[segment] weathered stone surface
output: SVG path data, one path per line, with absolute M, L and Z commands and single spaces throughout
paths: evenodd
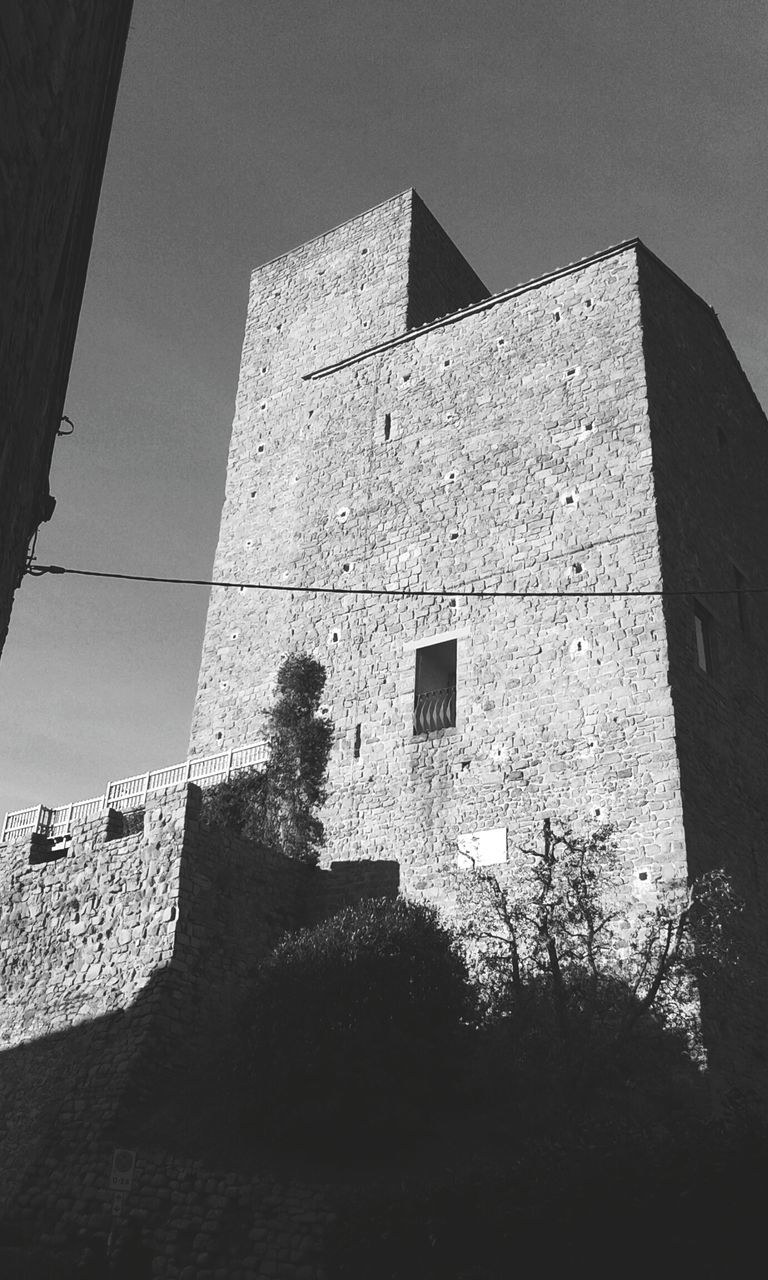
M 697 669 L 693 599 L 566 594 L 734 586 L 734 567 L 756 586 L 768 583 L 764 495 L 768 478 L 766 421 L 712 311 L 636 240 L 460 312 L 485 291 L 468 287 L 467 266 L 408 192 L 253 272 L 215 573 L 225 580 L 417 591 L 455 587 L 446 598 L 214 591 L 211 596 L 191 741 L 194 754 L 232 748 L 259 735 L 280 659 L 290 649 L 309 651 L 328 669 L 326 700 L 336 726 L 325 814 L 329 859 L 390 859 L 400 863 L 403 889 L 450 905 L 450 878 L 460 835 L 508 828 L 510 849 L 534 840 L 545 815 L 612 822 L 618 828 L 629 900 L 716 864 L 736 868 L 749 909 L 744 917 L 752 975 L 737 997 L 747 1005 L 725 1058 L 740 1055 L 747 1079 L 765 1078 L 767 984 L 765 948 L 767 811 L 765 604 L 743 595 L 741 623 L 736 596 L 704 597 L 715 631 L 715 671 Z M 433 638 L 457 641 L 456 727 L 413 736 L 416 648 Z M 476 599 L 458 591 L 552 592 L 539 597 Z M 710 1023 L 716 1041 L 731 1019 L 731 997 Z
M 0 980 L 9 995 L 0 1016 L 3 1191 L 15 1212 L 61 1245 L 81 1231 L 103 1238 L 109 1221 L 110 1129 L 124 1102 L 184 1068 L 187 1056 L 231 1019 L 250 969 L 283 931 L 364 897 L 404 890 L 449 905 L 459 836 L 508 829 L 511 847 L 531 841 L 546 814 L 616 823 L 626 868 L 627 905 L 714 865 L 729 869 L 744 900 L 741 979 L 727 991 L 703 991 L 701 1018 L 705 1045 L 723 1080 L 751 1095 L 765 1092 L 766 1014 L 765 606 L 761 597 L 701 597 L 711 622 L 712 663 L 700 670 L 691 597 L 568 597 L 567 591 L 686 590 L 734 583 L 735 568 L 754 585 L 768 584 L 762 505 L 768 467 L 766 422 L 712 313 L 636 242 L 415 333 L 407 325 L 483 299 L 484 289 L 410 192 L 254 273 L 216 572 L 228 578 L 382 587 L 545 591 L 554 595 L 516 599 L 278 596 L 218 591 L 211 600 L 192 740 L 196 752 L 230 748 L 258 735 L 280 658 L 292 647 L 316 654 L 328 669 L 327 701 L 337 726 L 325 819 L 330 838 L 326 866 L 316 873 L 202 824 L 196 788 L 169 789 L 140 820 L 97 819 L 75 830 L 67 857 L 51 862 L 42 844 L 7 849 L 0 870 Z M 327 1189 L 254 1178 L 141 1149 L 129 1213 L 153 1248 L 156 1275 L 316 1276 L 334 1201 Z M 413 736 L 415 648 L 432 637 L 457 639 L 457 726 Z
M 415 219 L 406 194 L 254 273 L 215 574 L 221 577 L 360 587 L 565 590 L 657 589 L 661 581 L 635 245 L 307 382 L 301 376 L 391 336 L 416 285 L 420 261 L 397 253 Z M 683 834 L 662 606 L 659 599 L 462 599 L 271 596 L 265 624 L 262 599 L 253 592 L 218 592 L 211 599 L 192 739 L 194 752 L 214 751 L 258 734 L 281 654 L 293 647 L 319 656 L 329 673 L 326 697 L 337 727 L 326 813 L 330 856 L 397 859 L 406 891 L 422 883 L 439 895 L 441 874 L 454 861 L 459 834 L 508 825 L 522 843 L 547 811 L 574 810 L 632 827 L 626 851 L 641 846 L 655 876 L 684 873 Z M 415 645 L 442 635 L 458 637 L 456 728 L 413 737 Z M 419 314 L 425 320 L 443 313 L 455 261 L 421 229 L 417 244 L 443 272 L 443 285 L 431 311 L 421 293 Z M 649 808 L 658 785 L 668 787 L 663 810 Z
M 397 893 L 397 868 L 375 861 L 317 871 L 250 844 L 228 832 L 207 828 L 199 819 L 200 793 L 195 786 L 179 786 L 162 793 L 142 832 L 116 839 L 114 818 L 106 814 L 75 828 L 65 858 L 31 863 L 29 842 L 6 848 L 0 867 L 0 1088 L 0 1215 L 26 1223 L 32 1238 L 63 1249 L 83 1234 L 98 1242 L 106 1237 L 110 1221 L 109 1175 L 115 1139 L 106 1136 L 131 1105 L 185 1072 L 188 1062 L 228 1030 L 257 960 L 288 930 L 363 897 Z M 171 1277 L 186 1265 L 201 1270 L 228 1267 L 255 1253 L 277 1266 L 280 1252 L 291 1251 L 290 1267 L 314 1268 L 331 1215 L 324 1191 L 203 1167 L 200 1163 L 141 1149 L 125 1212 L 155 1254 L 157 1275 Z M 238 1231 L 225 1217 L 234 1210 Z

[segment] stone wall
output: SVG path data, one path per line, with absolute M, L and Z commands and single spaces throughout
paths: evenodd
M 411 235 L 409 253 L 407 329 L 417 327 L 488 297 L 489 291 L 463 257 L 418 195 L 411 190 Z
M 193 1062 L 198 1070 L 221 1058 L 221 1045 L 231 1043 L 239 1006 L 259 959 L 288 931 L 367 896 L 397 895 L 398 867 L 375 861 L 315 870 L 205 824 L 200 817 L 200 790 L 191 785 L 173 787 L 153 798 L 135 835 L 112 837 L 122 826 L 114 812 L 75 827 L 65 851 L 37 838 L 5 848 L 0 873 L 0 1126 L 0 1229 L 13 1222 L 21 1236 L 66 1255 L 83 1238 L 101 1248 L 110 1229 L 137 1228 L 163 1276 L 202 1275 L 215 1256 L 217 1266 L 243 1265 L 243 1276 L 267 1274 L 314 1278 L 323 1235 L 332 1217 L 325 1190 L 273 1176 L 231 1171 L 161 1149 L 145 1110 L 170 1096 Z M 138 1147 L 134 1185 L 123 1213 L 112 1215 L 109 1175 L 114 1146 Z
M 384 338 L 379 295 L 416 288 L 421 277 L 456 276 L 458 293 L 466 288 L 465 268 L 438 238 L 425 242 L 419 213 L 398 199 L 324 237 L 323 277 L 302 250 L 254 274 L 215 576 L 311 585 L 405 589 L 447 588 L 540 591 L 657 589 L 661 579 L 640 311 L 637 246 L 632 244 L 410 335 L 354 359 L 372 340 L 358 332 L 367 320 Z M 377 598 L 230 591 L 211 595 L 191 747 L 196 754 L 219 750 L 258 735 L 280 658 L 291 648 L 319 657 L 329 673 L 326 696 L 336 727 L 326 812 L 330 858 L 390 858 L 400 862 L 405 890 L 447 900 L 446 878 L 462 834 L 508 827 L 510 847 L 533 839 L 545 814 L 572 812 L 580 822 L 613 820 L 620 829 L 630 887 L 638 892 L 685 875 L 684 835 L 663 611 L 659 599 L 547 599 Z M 458 637 L 458 706 L 456 727 L 414 737 L 412 722 L 416 646 L 439 637 Z M 325 278 L 348 272 L 348 295 L 340 321 L 335 294 L 325 323 Z M 408 264 L 388 248 L 407 214 L 414 223 Z M 373 267 L 379 293 L 370 296 L 367 273 Z
M 745 909 L 738 923 L 738 944 L 743 962 L 738 979 L 720 991 L 707 990 L 704 1008 L 711 1065 L 749 1094 L 764 1091 L 768 1061 L 768 945 L 765 938 L 768 915 L 768 740 L 765 729 L 768 718 L 768 598 L 736 588 L 768 584 L 768 524 L 765 501 L 768 484 L 768 423 L 713 312 L 647 253 L 640 258 L 643 331 L 652 431 L 654 476 L 665 588 L 700 593 L 692 597 L 666 597 L 665 616 L 688 863 L 693 874 L 726 867 Z M 700 669 L 694 623 L 696 607 L 709 619 L 711 670 Z M 706 588 L 726 594 L 706 595 Z
M 49 518 L 52 510 L 48 487 L 50 460 L 61 419 L 109 135 L 133 0 L 6 0 L 0 8 L 0 51 L 5 72 L 0 83 L 0 280 L 0 403 L 3 415 L 0 436 L 0 649 L 6 634 L 13 596 L 23 569 L 27 544 L 40 522 Z
M 148 835 L 110 841 L 104 839 L 104 820 L 94 820 L 75 829 L 67 857 L 29 865 L 29 846 L 19 844 L 5 849 L 1 871 L 0 982 L 5 995 L 0 1016 L 0 1076 L 3 1092 L 3 1191 L 17 1185 L 39 1149 L 46 1150 L 54 1117 L 79 1094 L 87 1095 L 89 1082 L 99 1093 L 97 1109 L 106 1121 L 152 1021 L 153 992 L 131 1018 L 130 1035 L 122 1035 L 121 1021 L 157 973 L 167 970 L 173 957 L 178 916 L 181 841 L 177 829 L 185 817 L 186 795 L 176 794 L 147 817 Z M 88 1082 L 87 1063 L 103 1062 L 106 1075 Z M 108 1077 L 106 1100 L 100 1095 Z
M 109 1234 L 115 1254 L 134 1258 L 130 1280 L 207 1280 L 236 1276 L 243 1280 L 279 1277 L 288 1280 L 323 1280 L 327 1238 L 338 1214 L 339 1189 L 287 1177 L 224 1169 L 203 1159 L 171 1155 L 152 1145 L 142 1144 L 137 1152 L 132 1186 L 117 1214 L 108 1185 L 115 1141 L 94 1142 L 76 1163 L 69 1163 L 54 1147 L 40 1167 L 46 1190 L 29 1199 L 34 1223 L 31 1231 L 22 1218 L 16 1229 L 16 1240 L 33 1240 L 52 1259 L 79 1259 L 88 1247 L 92 1265 L 99 1258 L 107 1275 L 106 1251 Z M 55 1275 L 71 1272 L 51 1269 Z
M 711 308 L 636 240 L 498 296 L 485 299 L 479 283 L 415 195 L 397 198 L 323 238 L 322 270 L 312 245 L 254 273 L 215 575 L 306 586 L 449 592 L 441 597 L 214 592 L 211 597 L 191 742 L 194 754 L 230 748 L 259 735 L 280 659 L 290 650 L 307 651 L 327 667 L 327 704 L 336 726 L 325 814 L 329 858 L 395 860 L 405 889 L 450 907 L 458 842 L 477 835 L 500 861 L 537 837 L 544 816 L 568 815 L 582 828 L 596 819 L 615 824 L 626 869 L 627 905 L 716 866 L 726 868 L 742 901 L 739 974 L 717 995 L 705 991 L 707 1043 L 727 1078 L 747 1092 L 764 1091 L 768 1056 L 765 851 L 768 844 L 766 598 L 738 589 L 768 582 L 764 500 L 768 467 L 766 419 Z M 456 726 L 415 734 L 412 722 L 418 647 L 451 638 L 458 645 Z M 720 588 L 722 596 L 575 598 L 567 592 L 657 591 Z M 711 671 L 699 669 L 695 633 L 696 610 L 710 631 Z M 544 591 L 544 597 L 472 599 L 459 592 Z M 390 249 L 410 221 L 409 260 Z M 382 310 L 381 299 L 406 295 L 411 311 Z M 326 278 L 346 281 L 326 313 Z M 454 298 L 461 311 L 429 323 Z

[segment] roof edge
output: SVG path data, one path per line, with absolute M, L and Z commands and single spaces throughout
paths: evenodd
M 544 275 L 527 281 L 454 312 L 397 335 L 387 341 L 359 351 L 331 365 L 325 366 L 302 375 L 302 380 L 313 380 L 327 375 L 376 354 L 413 340 L 424 334 L 488 309 L 509 299 L 545 285 L 555 280 L 584 269 L 593 264 L 635 248 L 643 249 L 646 253 L 650 253 L 638 238 L 632 238 Z M 664 266 L 660 259 L 656 259 L 663 268 Z M 699 298 L 702 305 L 709 306 Z
M 405 196 L 417 197 L 420 201 L 421 199 L 413 187 L 408 187 L 364 210 L 360 213 L 344 220 L 321 233 L 297 244 L 285 251 L 251 268 L 251 278 L 259 271 L 311 245 L 319 242 L 346 226 L 359 221 L 379 209 L 400 200 Z
M 667 275 L 695 301 L 707 310 L 718 334 L 745 385 L 761 416 L 768 427 L 768 416 L 742 364 L 714 307 L 705 300 L 661 259 L 638 240 L 637 244 L 647 258 Z

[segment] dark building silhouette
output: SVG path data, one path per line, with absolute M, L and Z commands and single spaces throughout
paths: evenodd
M 0 649 L 7 631 L 14 593 L 23 573 L 28 545 L 40 523 L 50 518 L 55 504 L 48 483 L 52 452 L 62 415 L 110 131 L 133 0 L 4 0 L 0 11 L 0 403 Z

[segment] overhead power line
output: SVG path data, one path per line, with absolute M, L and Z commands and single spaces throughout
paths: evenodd
M 27 570 L 28 574 L 35 577 L 46 575 L 72 575 L 96 578 L 175 585 L 183 585 L 310 594 L 357 595 L 385 597 L 414 597 L 490 599 L 555 598 L 571 597 L 576 598 L 682 597 L 720 596 L 768 593 L 768 587 L 747 587 L 648 590 L 644 589 L 610 590 L 487 590 L 452 588 L 380 588 L 325 586 L 195 579 L 76 569 L 57 565 L 32 565 Z

